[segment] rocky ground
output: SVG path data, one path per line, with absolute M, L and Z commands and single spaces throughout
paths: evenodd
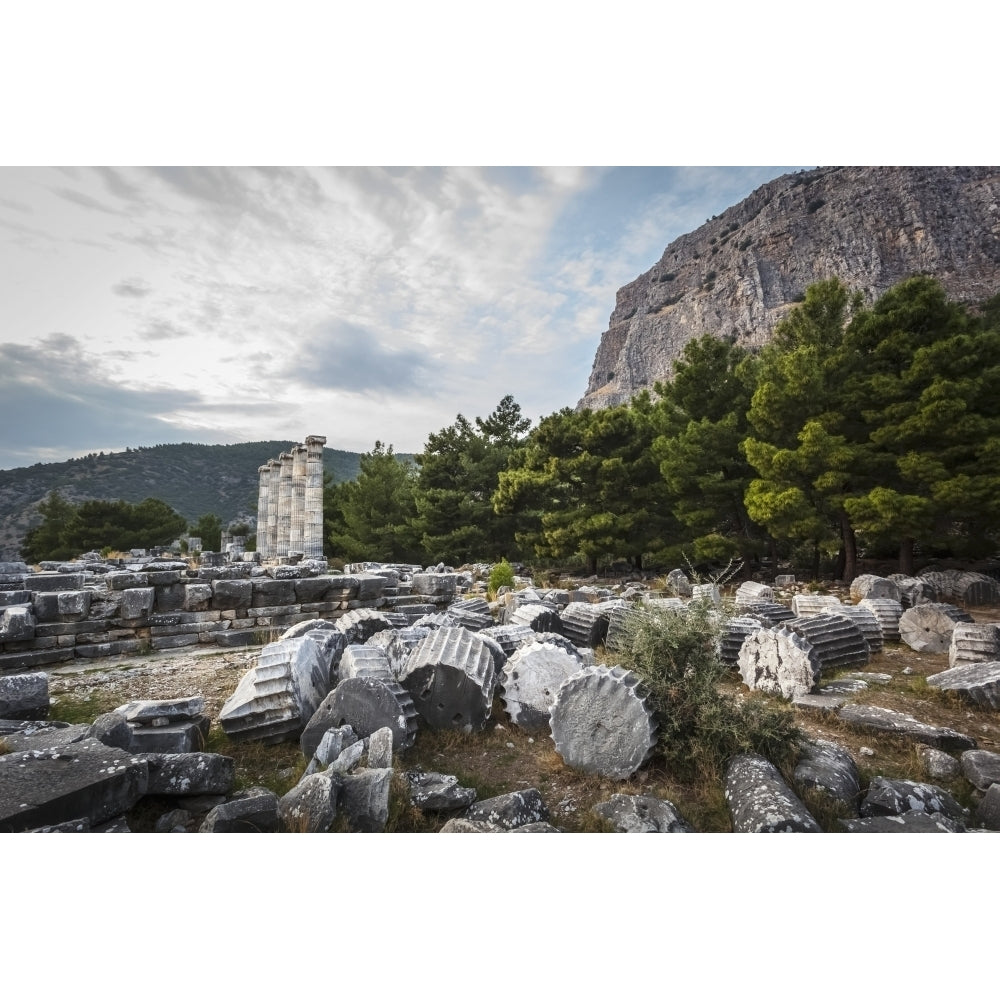
M 655 758 L 628 781 L 620 782 L 575 772 L 562 762 L 547 731 L 528 733 L 510 724 L 498 695 L 484 731 L 473 734 L 420 730 L 414 747 L 396 757 L 397 768 L 455 773 L 461 783 L 477 788 L 480 798 L 531 787 L 537 788 L 551 811 L 553 824 L 567 831 L 597 831 L 607 828 L 589 809 L 613 793 L 646 794 L 669 799 L 699 831 L 724 831 L 731 828 L 719 783 L 682 784 L 674 779 Z M 105 661 L 76 662 L 51 673 L 50 684 L 54 717 L 82 721 L 130 701 L 202 695 L 213 723 L 208 749 L 235 757 L 239 785 L 265 784 L 281 794 L 294 784 L 306 764 L 295 743 L 266 748 L 256 744 L 232 744 L 218 726 L 219 711 L 256 655 L 258 650 L 220 651 L 184 650 Z M 975 738 L 980 748 L 1000 753 L 1000 713 L 978 708 L 926 685 L 923 678 L 948 668 L 947 655 L 917 654 L 904 644 L 888 644 L 884 653 L 874 657 L 863 672 L 891 675 L 889 683 L 874 683 L 852 700 L 905 712 L 928 724 L 949 727 Z M 832 716 L 797 710 L 797 722 L 808 735 L 837 741 L 851 752 L 866 780 L 875 775 L 929 781 L 917 745 L 897 739 L 852 730 Z M 434 831 L 444 823 L 415 812 L 397 819 L 398 830 Z M 941 785 L 967 806 L 974 805 L 973 789 L 963 778 Z M 1000 623 L 1000 607 L 971 609 L 976 621 Z M 745 689 L 735 672 L 728 687 L 734 696 L 741 697 Z

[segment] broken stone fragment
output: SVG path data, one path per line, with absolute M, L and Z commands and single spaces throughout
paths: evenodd
M 809 594 L 796 594 L 792 599 L 792 607 L 793 617 L 811 617 L 829 609 L 837 610 L 842 604 L 838 597 L 831 595 Z
M 763 628 L 747 635 L 739 651 L 737 663 L 743 682 L 751 689 L 779 695 L 789 699 L 814 692 L 821 674 L 821 663 L 818 654 L 811 643 L 795 632 Z
M 979 662 L 994 662 L 1000 659 L 1000 625 L 993 623 L 957 623 L 953 629 L 949 651 L 949 667 L 953 668 Z
M 801 795 L 810 790 L 831 800 L 852 815 L 857 815 L 861 791 L 860 777 L 856 764 L 846 748 L 827 740 L 817 739 L 803 741 L 800 756 L 795 768 L 793 781 L 797 792 Z
M 755 754 L 734 756 L 728 763 L 725 774 L 725 797 L 728 804 L 734 832 L 748 833 L 821 832 L 820 826 L 785 781 L 776 767 L 767 759 Z
M 987 829 L 994 831 L 1000 831 L 1000 782 L 990 786 L 983 799 L 979 804 L 976 811 L 976 821 Z
M 612 823 L 618 832 L 627 833 L 683 833 L 694 832 L 693 827 L 684 819 L 671 802 L 650 796 L 614 794 L 609 800 L 596 804 L 593 808 L 593 812 Z
M 459 785 L 457 777 L 433 772 L 408 771 L 403 775 L 409 785 L 411 804 L 425 811 L 446 812 L 467 808 L 475 801 L 477 794 L 475 789 Z
M 953 691 L 968 701 L 986 708 L 1000 709 L 1000 660 L 963 665 L 926 677 L 927 684 L 940 690 Z
M 955 822 L 964 823 L 968 817 L 968 812 L 948 793 L 937 786 L 925 783 L 902 780 L 895 780 L 877 776 L 871 780 L 868 792 L 860 806 L 861 817 L 899 815 L 911 811 L 918 811 L 930 814 L 940 813 Z
M 567 765 L 577 770 L 617 779 L 625 779 L 635 772 L 651 755 L 656 743 L 658 728 L 644 688 L 635 674 L 618 667 L 612 668 L 594 665 L 583 668 L 562 682 L 550 711 L 550 729 L 557 751 Z
M 328 772 L 307 775 L 278 801 L 278 815 L 285 830 L 289 832 L 308 833 L 328 832 L 337 816 L 337 804 L 340 788 L 338 777 Z
M 961 767 L 958 761 L 948 753 L 928 745 L 920 745 L 917 749 L 926 770 L 927 776 L 937 781 L 953 781 L 962 775 Z
M 479 636 L 461 627 L 439 629 L 426 637 L 412 652 L 400 677 L 400 683 L 411 696 L 416 711 L 432 729 L 460 729 L 467 732 L 478 731 L 483 727 L 491 710 L 496 677 L 492 652 Z
M 125 715 L 119 711 L 109 712 L 97 717 L 89 728 L 87 735 L 110 747 L 116 747 L 123 750 L 129 750 L 131 746 L 133 733 L 132 728 L 127 721 Z
M 199 832 L 208 833 L 254 833 L 277 832 L 280 824 L 278 812 L 278 797 L 268 789 L 260 787 L 254 787 L 242 792 L 236 793 L 231 800 L 212 808 L 199 828 Z
M 850 595 L 855 604 L 865 599 L 872 598 L 884 598 L 900 601 L 900 588 L 892 579 L 871 574 L 864 574 L 855 578 L 850 585 Z
M 367 741 L 367 767 L 377 769 L 392 769 L 394 733 L 389 727 L 382 727 L 371 734 Z
M 960 758 L 960 765 L 962 773 L 969 782 L 980 791 L 985 792 L 994 784 L 1000 783 L 1000 753 L 983 750 L 971 750 L 963 753 Z
M 235 782 L 235 762 L 233 758 L 213 753 L 194 752 L 173 754 L 150 753 L 143 756 L 149 767 L 148 794 L 168 796 L 228 795 L 232 792 Z
M 351 830 L 358 832 L 382 832 L 388 819 L 391 778 L 393 773 L 391 769 L 360 769 L 360 770 L 343 776 L 343 786 L 340 799 L 340 810 L 344 815 Z
M 467 821 L 487 823 L 491 828 L 510 830 L 516 827 L 549 819 L 549 812 L 538 790 L 534 788 L 529 788 L 522 791 L 508 793 L 473 803 L 467 810 L 464 817 Z

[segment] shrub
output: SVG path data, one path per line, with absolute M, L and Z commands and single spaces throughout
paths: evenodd
M 490 573 L 488 585 L 488 593 L 495 596 L 501 587 L 506 586 L 513 589 L 514 585 L 514 573 L 512 567 L 505 558 L 498 563 L 494 565 Z
M 718 645 L 723 627 L 722 618 L 710 603 L 693 601 L 682 611 L 643 611 L 631 616 L 625 630 L 620 659 L 621 665 L 637 673 L 647 689 L 660 727 L 659 748 L 669 768 L 677 774 L 701 774 L 720 777 L 727 760 L 735 754 L 752 752 L 762 754 L 781 768 L 794 762 L 801 736 L 790 709 L 760 695 L 738 699 L 718 690 L 728 671 L 718 656 Z

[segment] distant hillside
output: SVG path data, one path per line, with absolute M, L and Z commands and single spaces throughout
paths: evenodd
M 163 500 L 191 522 L 206 513 L 217 513 L 225 525 L 233 520 L 255 521 L 260 466 L 297 443 L 290 441 L 263 441 L 229 445 L 169 444 L 90 456 L 58 463 L 41 463 L 25 468 L 0 471 L 0 560 L 18 559 L 19 545 L 26 531 L 38 521 L 36 504 L 56 488 L 67 500 L 77 503 L 87 499 L 121 499 L 134 504 L 150 496 Z M 360 454 L 324 447 L 324 470 L 332 473 L 336 482 L 354 479 L 359 473 Z

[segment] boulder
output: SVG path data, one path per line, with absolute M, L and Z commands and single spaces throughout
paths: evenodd
M 529 788 L 522 791 L 508 793 L 473 803 L 466 811 L 463 818 L 468 821 L 485 823 L 492 829 L 508 830 L 531 823 L 549 820 L 549 812 L 538 790 L 534 788 Z
M 1000 783 L 1000 753 L 983 750 L 970 750 L 963 753 L 960 758 L 960 765 L 962 773 L 969 782 L 981 792 L 986 792 L 994 784 Z
M 816 739 L 803 742 L 800 756 L 795 768 L 793 781 L 797 792 L 802 796 L 808 790 L 826 797 L 852 815 L 857 815 L 861 791 L 860 775 L 853 759 L 845 748 L 828 740 Z
M 683 817 L 671 802 L 650 796 L 615 794 L 608 800 L 596 804 L 593 808 L 593 812 L 612 823 L 618 833 L 683 833 L 694 832 L 693 828 Z
M 931 815 L 939 813 L 958 823 L 965 823 L 969 813 L 948 793 L 937 786 L 925 783 L 903 780 L 895 780 L 878 776 L 872 779 L 867 793 L 860 807 L 860 816 L 865 817 L 899 815 L 911 811 L 919 811 Z
M 469 807 L 477 797 L 477 790 L 459 785 L 457 777 L 433 772 L 406 771 L 404 776 L 409 786 L 411 804 L 424 811 L 443 812 L 455 811 Z

